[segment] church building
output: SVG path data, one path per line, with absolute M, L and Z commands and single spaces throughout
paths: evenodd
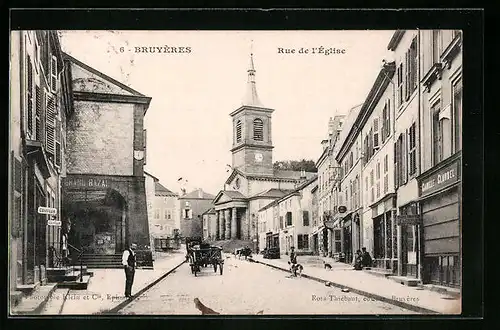
M 259 100 L 256 88 L 253 54 L 251 54 L 248 72 L 247 91 L 242 105 L 231 113 L 233 130 L 232 159 L 232 170 L 224 185 L 224 189 L 217 194 L 214 201 L 216 216 L 216 240 L 241 240 L 246 241 L 257 250 L 258 244 L 258 210 L 293 190 L 301 183 L 313 177 L 315 173 L 300 171 L 281 170 L 273 168 L 272 117 L 274 110 L 263 105 Z

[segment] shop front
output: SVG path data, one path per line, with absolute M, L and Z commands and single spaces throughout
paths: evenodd
M 422 222 L 421 220 L 421 216 L 418 212 L 418 207 L 417 203 L 413 202 L 399 208 L 399 214 L 396 218 L 396 222 L 400 233 L 400 250 L 398 274 L 402 276 L 421 279 L 420 269 L 421 267 L 420 247 Z
M 420 207 L 423 227 L 423 282 L 444 286 L 455 287 L 461 287 L 461 245 L 460 238 L 461 204 L 461 170 L 460 153 L 458 153 L 425 172 L 419 176 Z
M 373 228 L 373 251 L 374 267 L 386 270 L 392 270 L 393 274 L 397 272 L 397 258 L 398 254 L 397 234 L 397 230 L 395 218 L 396 195 L 390 194 L 378 202 L 370 206 L 372 210 Z
M 144 183 L 133 177 L 124 177 L 85 175 L 68 175 L 63 181 L 63 220 L 71 223 L 71 229 L 68 234 L 68 241 L 69 251 L 73 259 L 77 254 L 78 250 L 83 250 L 85 254 L 102 255 L 120 254 L 131 243 L 137 243 L 138 249 L 147 253 L 151 253 L 145 198 Z
M 351 263 L 353 259 L 352 242 L 352 214 L 350 214 L 343 218 L 341 226 L 342 230 L 342 243 L 343 251 L 342 251 L 344 258 L 344 262 L 349 263 Z

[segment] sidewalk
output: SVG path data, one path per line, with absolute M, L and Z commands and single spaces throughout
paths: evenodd
M 414 311 L 426 314 L 461 314 L 461 298 L 454 299 L 450 296 L 416 287 L 411 287 L 402 285 L 390 279 L 385 278 L 373 275 L 365 271 L 357 271 L 353 270 L 351 265 L 341 263 L 331 262 L 332 270 L 327 270 L 322 267 L 312 265 L 308 265 L 306 257 L 299 256 L 298 261 L 305 266 L 301 276 L 325 283 L 330 282 L 332 286 L 348 289 L 352 292 L 358 294 Z M 256 255 L 252 258 L 258 262 L 265 265 L 287 271 L 289 271 L 289 266 L 285 255 L 280 259 L 265 259 L 260 255 Z
M 123 269 L 88 269 L 94 274 L 90 281 L 87 290 L 56 290 L 44 309 L 41 314 L 50 315 L 58 314 L 85 315 L 98 314 L 106 312 L 116 307 L 126 300 L 124 296 L 125 275 Z M 176 252 L 158 257 L 154 262 L 154 269 L 136 269 L 134 281 L 132 289 L 132 294 L 134 295 L 185 261 L 185 250 L 180 250 Z M 57 295 L 64 295 L 64 298 Z

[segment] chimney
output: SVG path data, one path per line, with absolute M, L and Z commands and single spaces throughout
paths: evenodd
M 328 125 L 328 135 L 330 136 L 334 133 L 334 129 L 335 123 L 333 118 L 331 117 L 330 117 Z

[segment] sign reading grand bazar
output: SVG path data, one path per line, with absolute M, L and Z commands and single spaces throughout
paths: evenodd
M 9 279 L 11 314 L 239 314 L 459 314 L 461 310 L 462 266 L 462 31 L 451 30 L 343 31 L 297 32 L 297 40 L 320 40 L 319 45 L 343 39 L 382 58 L 358 63 L 353 46 L 321 58 L 321 65 L 308 61 L 307 74 L 297 80 L 285 78 L 301 69 L 286 64 L 294 56 L 305 57 L 324 52 L 306 52 L 301 43 L 282 46 L 282 32 L 206 32 L 202 38 L 190 38 L 189 51 L 161 57 L 158 52 L 131 52 L 137 70 L 128 70 L 124 54 L 107 53 L 113 66 L 105 74 L 89 64 L 102 62 L 101 53 L 85 55 L 89 63 L 77 59 L 82 43 L 92 47 L 105 40 L 108 45 L 126 40 L 131 49 L 139 49 L 138 41 L 185 37 L 183 32 L 37 31 L 13 31 L 11 41 L 11 76 L 21 83 L 12 85 L 9 150 Z M 241 77 L 226 75 L 210 93 L 221 93 L 207 103 L 196 84 L 206 87 L 220 68 L 208 64 L 203 43 L 221 48 L 231 45 L 238 51 L 218 54 L 229 73 L 241 70 Z M 357 62 L 358 72 L 374 72 L 367 91 L 360 90 L 364 84 L 338 84 L 331 81 L 346 61 Z M 239 82 L 247 87 L 241 103 L 233 107 L 221 106 L 219 97 L 235 98 L 234 93 L 223 93 Z M 271 100 L 258 97 L 258 76 L 269 86 L 299 86 L 303 93 L 285 93 L 279 89 L 266 91 Z M 329 93 L 310 97 L 320 82 L 336 90 L 338 109 L 320 108 L 333 100 Z M 206 123 L 219 110 L 228 121 L 210 125 L 210 140 L 203 136 L 207 131 L 195 125 Z M 300 115 L 301 129 L 289 130 L 302 103 L 319 110 Z M 317 140 L 317 124 L 310 115 L 325 116 L 325 137 Z M 211 195 L 200 187 L 186 192 L 188 178 L 195 183 L 215 184 Z M 131 85 L 141 86 L 142 93 L 107 74 L 118 69 Z M 245 33 L 260 51 L 243 53 Z M 315 152 L 314 160 L 282 160 L 302 153 Z M 203 66 L 206 73 L 191 81 L 193 75 L 179 74 Z M 157 83 L 145 84 L 154 72 L 170 72 L 153 78 Z M 217 170 L 225 154 L 231 158 L 225 168 Z M 276 44 L 281 52 L 265 52 L 267 46 Z M 206 179 L 219 173 L 224 175 L 215 181 Z M 227 139 L 228 147 L 217 150 Z

